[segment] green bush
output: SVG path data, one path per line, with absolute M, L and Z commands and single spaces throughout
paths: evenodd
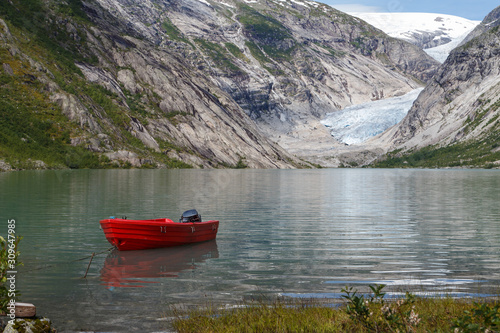
M 500 304 L 474 303 L 474 308 L 470 310 L 466 310 L 463 315 L 453 321 L 453 327 L 456 332 L 472 333 L 475 332 L 500 332 Z
M 385 293 L 381 292 L 385 285 L 378 285 L 376 286 L 369 286 L 373 293 L 367 300 L 364 295 L 358 295 L 356 290 L 347 287 L 342 290 L 346 294 L 342 296 L 348 301 L 346 308 L 347 315 L 348 313 L 352 320 L 361 324 L 369 331 L 378 332 L 416 332 L 418 326 L 421 320 L 416 312 L 414 307 L 415 297 L 410 293 L 406 292 L 406 298 L 398 300 L 394 302 L 388 302 L 384 300 Z

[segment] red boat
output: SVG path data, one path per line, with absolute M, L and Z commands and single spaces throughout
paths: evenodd
M 112 218 L 101 220 L 100 223 L 103 230 L 108 241 L 119 250 L 137 250 L 176 246 L 207 241 L 215 239 L 219 225 L 219 220 L 201 221 L 201 217 L 194 209 L 183 213 L 179 222 L 175 222 L 168 218 L 147 220 L 131 220 L 124 218 Z

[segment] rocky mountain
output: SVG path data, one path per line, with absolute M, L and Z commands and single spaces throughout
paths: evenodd
M 452 165 L 500 165 L 500 37 L 499 26 L 493 23 L 492 16 L 498 17 L 499 7 L 485 19 L 480 28 L 491 27 L 480 34 L 473 32 L 467 43 L 454 50 L 443 65 L 421 93 L 402 122 L 376 140 L 379 144 L 383 142 L 398 152 L 392 156 L 402 156 L 412 152 L 425 151 L 429 156 L 445 152 L 449 155 Z
M 105 167 L 110 166 L 157 167 L 187 165 L 198 167 L 299 167 L 305 164 L 288 152 L 307 157 L 307 147 L 323 140 L 326 145 L 338 144 L 319 122 L 323 115 L 349 105 L 403 94 L 416 88 L 433 76 L 439 64 L 414 45 L 390 37 L 364 22 L 319 3 L 309 1 L 167 0 L 8 0 L 0 3 L 0 62 L 0 88 L 4 101 L 0 125 L 4 129 L 0 143 L 0 159 L 5 167 Z
M 161 48 L 138 29 L 127 26 L 127 21 L 119 20 L 96 3 L 85 6 L 77 1 L 51 4 L 55 10 L 38 1 L 2 3 L 5 21 L 1 21 L 0 39 L 2 43 L 3 93 L 9 96 L 11 108 L 3 110 L 3 126 L 9 131 L 8 148 L 31 152 L 27 164 L 16 150 L 5 154 L 11 165 L 18 168 L 67 166 L 72 167 L 105 167 L 109 166 L 136 167 L 186 167 L 190 165 L 197 167 L 277 167 L 282 168 L 298 166 L 299 161 L 261 135 L 251 120 L 233 100 L 207 77 L 196 71 L 183 57 L 182 51 L 170 46 Z M 24 108 L 24 117 L 30 119 L 33 127 L 44 128 L 44 133 L 51 132 L 52 145 L 39 143 L 48 139 L 42 133 L 34 139 L 31 128 L 18 128 L 12 109 Z M 60 138 L 72 148 L 60 145 Z M 33 101 L 26 100 L 26 95 L 33 96 Z
M 487 15 L 481 23 L 466 37 L 462 43 L 462 45 L 477 37 L 493 28 L 494 28 L 500 25 L 500 7 L 498 7 L 495 9 Z

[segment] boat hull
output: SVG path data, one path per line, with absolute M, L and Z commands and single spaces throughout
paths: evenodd
M 137 250 L 177 246 L 187 244 L 197 243 L 211 240 L 216 238 L 219 225 L 219 221 L 215 220 L 201 222 L 187 223 L 176 223 L 169 219 L 139 220 L 131 220 L 125 219 L 112 218 L 99 221 L 108 241 L 119 250 L 123 251 L 132 250 Z

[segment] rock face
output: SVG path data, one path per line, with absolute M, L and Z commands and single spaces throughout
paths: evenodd
M 500 25 L 500 7 L 498 7 L 491 12 L 490 12 L 478 26 L 467 36 L 461 44 L 462 45 L 466 44 L 468 42 L 493 28 L 494 28 Z
M 52 24 L 59 32 L 49 33 L 49 45 L 72 61 L 68 66 L 74 73 L 62 72 L 63 65 L 51 66 L 52 58 L 31 54 L 19 46 L 21 37 L 11 36 L 7 24 L 0 27 L 5 46 L 13 52 L 2 54 L 3 72 L 7 76 L 16 74 L 9 66 L 16 54 L 30 64 L 31 75 L 44 84 L 50 102 L 56 104 L 71 123 L 79 126 L 71 132 L 71 145 L 84 147 L 121 165 L 162 167 L 164 159 L 176 159 L 197 167 L 224 167 L 242 165 L 259 168 L 283 168 L 300 166 L 302 162 L 288 152 L 304 156 L 304 151 L 320 142 L 326 147 L 339 145 L 319 122 L 325 114 L 353 104 L 404 94 L 430 80 L 439 64 L 414 45 L 391 38 L 364 22 L 319 3 L 306 1 L 170 0 L 76 0 L 67 3 L 59 1 L 40 2 L 40 24 Z M 2 6 L 23 8 L 18 0 L 12 0 Z M 14 16 L 5 18 L 16 22 Z
M 97 3 L 93 1 L 84 7 L 94 24 L 71 23 L 65 19 L 67 31 L 78 31 L 78 41 L 85 40 L 85 44 L 78 46 L 95 59 L 94 63 L 76 62 L 82 78 L 73 76 L 73 81 L 84 79 L 86 87 L 76 94 L 71 82 L 57 82 L 54 78 L 58 75 L 71 75 L 49 67 L 48 59 L 36 58 L 18 49 L 24 66 L 30 68 L 30 73 L 36 80 L 45 82 L 48 101 L 59 107 L 62 113 L 71 122 L 79 126 L 71 135 L 71 145 L 81 146 L 110 160 L 112 165 L 139 167 L 143 166 L 162 167 L 164 160 L 172 161 L 179 160 L 195 167 L 230 167 L 239 165 L 257 168 L 286 168 L 302 166 L 300 161 L 264 137 L 245 113 L 225 92 L 213 84 L 212 80 L 199 72 L 183 59 L 182 51 L 170 45 L 158 47 L 155 40 L 138 29 L 130 29 L 126 20 L 114 17 Z M 18 37 L 11 35 L 6 25 L 0 32 L 7 48 L 17 49 Z M 2 71 L 7 75 L 13 75 L 9 63 L 14 61 L 7 53 Z M 41 70 L 26 65 L 41 62 Z M 52 13 L 46 13 L 47 17 L 55 18 Z M 191 51 L 196 56 L 195 50 Z
M 432 76 L 437 68 L 437 63 L 418 48 L 408 43 L 393 39 L 362 21 L 318 3 L 293 1 L 257 1 L 253 2 L 225 1 L 134 1 L 97 0 L 107 14 L 91 16 L 94 21 L 110 30 L 112 26 L 106 26 L 105 15 L 111 15 L 134 35 L 138 35 L 163 49 L 174 49 L 202 74 L 210 77 L 214 84 L 225 92 L 255 121 L 262 132 L 288 150 L 300 154 L 304 146 L 319 140 L 327 140 L 331 146 L 337 144 L 319 122 L 326 113 L 341 109 L 349 105 L 403 94 L 417 87 Z M 133 65 L 136 75 L 121 73 L 122 84 L 127 87 L 134 86 L 134 82 L 141 81 L 138 74 L 140 70 Z M 87 12 L 99 13 L 98 9 L 88 5 Z M 123 59 L 122 68 L 132 61 Z M 174 108 L 184 111 L 185 105 Z
M 480 26 L 484 27 L 491 26 L 488 30 L 469 40 L 466 44 L 454 50 L 415 102 L 408 114 L 402 122 L 378 139 L 378 143 L 383 142 L 390 145 L 390 149 L 405 149 L 418 148 L 431 145 L 446 145 L 467 140 L 481 139 L 490 135 L 498 135 L 500 128 L 499 116 L 500 96 L 500 33 L 497 25 L 491 23 L 491 13 Z M 492 13 L 498 18 L 499 7 Z M 477 35 L 477 31 L 472 34 Z

